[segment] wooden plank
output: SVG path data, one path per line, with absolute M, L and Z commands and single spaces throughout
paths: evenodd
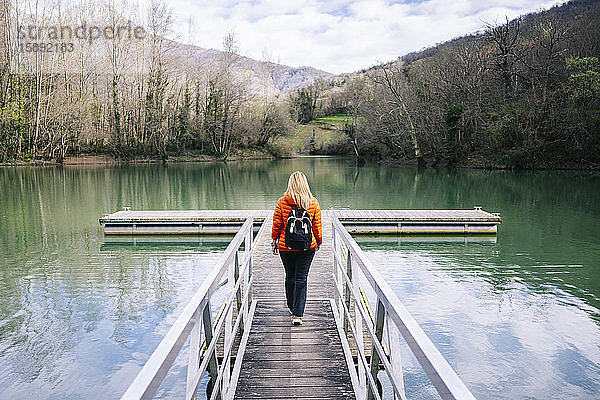
M 330 367 L 325 365 L 317 365 L 310 368 L 297 369 L 287 368 L 279 368 L 275 369 L 263 368 L 258 372 L 257 371 L 241 370 L 238 385 L 243 384 L 244 381 L 248 379 L 275 378 L 284 377 L 282 378 L 295 377 L 345 377 L 348 373 L 348 369 L 337 366 Z
M 294 328 L 294 331 L 288 332 L 275 332 L 263 330 L 260 336 L 261 340 L 265 342 L 270 342 L 274 340 L 289 340 L 293 341 L 298 340 L 302 340 L 315 337 L 316 335 L 314 330 L 308 330 L 296 331 Z M 323 337 L 332 338 L 336 338 L 337 334 L 331 330 L 332 326 L 328 324 L 326 329 L 322 329 L 318 332 L 318 336 Z M 287 321 L 289 327 L 289 317 Z M 305 321 L 305 325 L 309 323 Z
M 302 353 L 309 353 L 318 355 L 321 354 L 329 354 L 330 344 L 316 344 L 311 346 L 295 346 L 293 350 L 295 354 Z M 290 346 L 285 344 L 275 345 L 269 345 L 268 351 L 271 353 L 290 353 Z M 256 346 L 255 349 L 246 349 L 246 352 L 259 351 L 264 351 L 268 350 L 263 347 Z M 255 334 L 254 330 L 252 333 Z
M 274 397 L 260 397 L 261 400 L 288 400 L 309 399 L 321 399 L 324 397 L 295 397 L 283 396 L 283 398 L 281 394 Z M 340 396 L 342 397 L 338 397 L 332 396 L 334 397 L 328 397 L 324 399 L 329 400 L 345 400 L 348 398 L 346 397 Z M 239 397 L 239 399 L 252 399 L 255 397 Z
M 357 218 L 362 218 L 360 219 L 368 218 L 373 213 L 369 210 L 355 210 L 357 214 Z
M 267 320 L 262 317 L 267 317 L 267 315 L 262 315 L 260 319 L 256 320 L 255 326 L 259 327 L 263 326 L 270 327 L 276 327 L 278 326 L 289 327 L 290 323 L 290 316 L 274 317 L 273 320 Z M 310 310 L 305 310 L 305 315 L 302 320 L 307 324 L 297 328 L 301 330 L 308 324 L 312 322 L 319 322 L 319 326 L 313 326 L 314 329 L 318 329 L 322 327 L 329 329 L 334 326 L 334 321 L 324 321 L 316 318 L 310 315 Z
M 301 353 L 293 351 L 281 352 L 276 353 L 257 350 L 259 351 L 250 352 L 246 352 L 247 358 L 244 360 L 251 361 L 284 361 L 288 362 L 293 360 L 304 361 L 311 361 L 337 360 L 337 355 L 334 355 L 329 352 L 325 351 L 321 353 L 310 352 L 306 353 Z
M 258 346 L 286 345 L 295 346 L 301 346 L 323 344 L 333 344 L 338 338 L 333 336 L 329 336 L 322 334 L 317 335 L 313 334 L 314 335 L 306 334 L 301 337 L 272 336 L 260 335 L 255 335 L 254 337 L 250 337 L 248 343 Z M 287 325 L 290 325 L 289 321 Z
M 298 399 L 319 399 L 342 398 L 346 399 L 353 398 L 354 394 L 352 390 L 345 387 L 317 386 L 311 386 L 307 387 L 301 386 L 289 386 L 276 388 L 259 386 L 251 388 L 249 387 L 240 388 L 236 393 L 236 398 L 257 399 L 262 399 L 266 397 L 276 397 L 284 393 L 288 396 Z
M 262 397 L 259 399 L 264 400 L 297 400 L 300 398 L 296 397 L 292 397 L 286 396 L 282 397 L 281 395 L 278 395 L 274 397 Z M 345 397 L 328 397 L 327 400 L 344 400 L 347 398 Z M 251 399 L 253 399 L 253 397 L 239 397 L 240 400 Z M 310 397 L 302 397 L 302 399 L 313 399 Z M 322 397 L 318 397 L 316 398 L 320 398 Z
M 287 309 L 281 309 L 281 303 L 277 304 L 272 307 L 266 307 L 255 313 L 260 316 L 264 315 L 268 315 L 273 318 L 290 317 Z M 307 317 L 319 318 L 330 313 L 322 309 L 322 307 L 317 307 L 312 304 L 306 304 L 305 310 L 311 311 Z
M 235 394 L 235 399 L 268 398 L 281 398 L 285 396 L 298 399 L 354 399 L 355 397 L 341 343 L 329 300 L 308 299 L 302 326 L 293 326 L 284 301 L 258 300 L 256 308 Z
M 258 360 L 252 361 L 244 358 L 242 368 L 261 370 L 261 368 L 268 369 L 279 369 L 288 368 L 296 370 L 317 368 L 318 365 L 326 366 L 329 368 L 339 367 L 341 371 L 346 365 L 343 357 L 340 359 L 332 358 L 316 358 L 312 360 Z M 260 376 L 259 372 L 256 376 Z M 268 351 L 266 348 L 264 351 Z
M 287 315 L 274 315 L 270 313 L 266 313 L 262 312 L 255 315 L 259 317 L 258 322 L 264 317 L 268 317 L 268 323 L 284 322 L 289 325 L 290 319 L 290 315 L 287 311 L 287 307 L 284 306 L 284 309 Z M 303 320 L 306 322 L 316 321 L 320 321 L 324 318 L 326 318 L 328 314 L 326 314 L 312 310 L 309 308 L 305 308 L 305 316 Z
M 369 219 L 373 219 L 382 218 L 383 216 L 382 210 L 370 210 L 369 214 L 366 217 Z
M 251 386 L 256 386 L 255 380 L 256 382 L 258 380 L 263 387 L 276 387 L 311 386 L 327 386 L 348 388 L 348 384 L 346 380 L 343 376 L 324 376 L 302 377 L 293 376 L 293 372 L 291 370 L 292 376 L 282 377 L 260 377 L 249 380 Z

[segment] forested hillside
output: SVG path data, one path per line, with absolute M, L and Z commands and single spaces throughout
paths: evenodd
M 459 38 L 425 50 L 400 57 L 397 61 L 340 77 L 321 93 L 319 115 L 346 113 L 347 121 L 340 137 L 346 144 L 348 152 L 355 150 L 360 157 L 376 157 L 385 161 L 411 161 L 440 165 L 460 165 L 529 168 L 599 167 L 600 160 L 600 1 L 572 1 L 561 6 L 513 20 L 488 25 L 483 32 Z
M 311 67 L 294 68 L 275 63 L 266 56 L 260 62 L 241 55 L 234 32 L 224 35 L 222 50 L 217 50 L 182 44 L 171 39 L 174 17 L 166 1 L 151 0 L 147 9 L 140 9 L 126 1 L 60 1 L 0 0 L 0 146 L 0 162 L 48 160 L 60 162 L 68 155 L 86 154 L 106 154 L 122 159 L 146 158 L 165 159 L 174 155 L 205 156 L 222 160 L 241 151 L 275 152 L 271 145 L 275 137 L 293 133 L 293 125 L 287 105 L 287 92 L 332 75 Z

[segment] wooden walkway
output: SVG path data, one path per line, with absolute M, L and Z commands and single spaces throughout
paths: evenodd
M 402 336 L 443 399 L 475 399 L 470 392 L 404 307 L 348 232 L 402 233 L 423 230 L 427 233 L 475 233 L 481 231 L 494 234 L 502 217 L 477 209 L 471 210 L 327 210 L 322 211 L 323 242 L 309 270 L 307 299 L 303 326 L 293 326 L 285 303 L 283 266 L 279 256 L 271 253 L 272 212 L 266 210 L 150 212 L 124 210 L 101 218 L 106 234 L 209 233 L 239 230 L 218 262 L 121 399 L 144 399 L 155 393 L 188 336 L 190 343 L 186 390 L 187 399 L 194 395 L 202 376 L 209 370 L 217 388 L 209 397 L 213 399 L 223 395 L 228 399 L 349 399 L 364 398 L 367 388 L 378 398 L 376 377 L 370 374 L 382 364 L 396 398 L 404 398 L 398 339 L 388 338 L 388 353 L 383 348 L 382 337 L 384 324 L 391 324 Z M 222 307 L 224 317 L 214 324 L 211 320 L 210 297 L 227 271 L 231 290 Z M 360 271 L 377 294 L 376 322 L 362 299 L 360 272 L 345 273 L 351 264 L 351 271 Z M 343 293 L 334 286 L 333 268 L 346 289 Z M 201 357 L 201 325 L 207 342 L 207 354 Z M 333 229 L 344 250 L 333 249 Z M 238 258 L 242 244 L 248 257 Z M 243 315 L 245 330 L 238 330 Z M 261 228 L 253 239 L 258 224 Z M 345 333 L 347 327 L 353 335 Z M 244 292 L 243 287 L 252 289 Z
M 355 399 L 354 393 L 342 344 L 329 299 L 334 297 L 332 274 L 332 253 L 331 224 L 326 211 L 322 217 L 323 230 L 323 244 L 316 254 L 309 271 L 306 308 L 302 326 L 292 326 L 290 316 L 285 303 L 284 280 L 284 270 L 280 258 L 271 253 L 270 238 L 272 219 L 270 215 L 264 220 L 265 227 L 255 241 L 256 251 L 253 260 L 254 287 L 253 295 L 257 303 L 237 385 L 235 399 Z

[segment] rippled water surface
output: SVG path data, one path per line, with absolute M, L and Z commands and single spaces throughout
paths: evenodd
M 478 398 L 550 398 L 565 399 L 600 398 L 600 176 L 592 173 L 563 172 L 453 171 L 384 167 L 369 165 L 357 169 L 351 161 L 319 158 L 272 161 L 102 167 L 24 168 L 0 168 L 0 398 L 14 399 L 106 399 L 120 397 L 227 244 L 227 238 L 173 238 L 159 241 L 104 239 L 97 217 L 127 205 L 133 209 L 223 209 L 272 208 L 285 187 L 289 173 L 296 169 L 304 170 L 323 208 L 471 208 L 476 205 L 501 213 L 504 220 L 496 239 L 364 237 L 357 238 L 404 304 Z M 405 361 L 407 392 L 423 399 L 431 393 L 414 361 L 407 355 Z M 178 361 L 161 394 L 165 398 L 181 392 L 185 361 Z

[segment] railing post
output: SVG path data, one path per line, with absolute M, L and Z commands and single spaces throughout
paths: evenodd
M 249 257 L 248 264 L 248 283 L 252 274 L 252 259 L 253 233 L 253 219 L 254 218 L 250 217 L 250 228 L 245 238 L 245 245 L 246 257 Z M 248 287 L 248 302 L 247 306 L 248 311 L 252 302 L 252 287 Z
M 233 330 L 233 313 L 234 309 L 233 304 L 229 307 L 229 310 L 224 317 L 225 319 L 223 346 L 223 351 L 229 348 L 233 341 L 236 333 Z M 225 365 L 222 373 L 223 375 L 221 382 L 221 393 L 225 395 L 228 391 L 230 381 L 231 363 L 231 352 L 228 352 L 227 358 L 224 356 L 222 361 Z M 229 265 L 228 270 L 228 288 L 227 292 L 231 294 L 231 302 L 233 302 L 233 291 L 236 285 L 235 270 L 238 258 L 238 250 L 235 250 L 234 263 Z M 227 306 L 226 302 L 224 306 Z
M 344 279 L 344 299 L 348 310 L 350 310 L 351 304 L 351 291 L 348 285 Z M 351 253 L 349 248 L 347 251 L 347 260 L 346 271 L 347 275 L 351 282 L 353 282 L 353 276 L 351 258 Z M 348 324 L 350 322 L 344 312 L 344 320 L 343 326 L 347 336 L 349 329 Z M 355 309 L 355 320 L 357 314 Z
M 236 292 L 236 296 L 237 312 L 241 315 L 241 319 L 240 328 L 244 331 L 244 316 L 245 314 L 241 307 L 242 307 L 242 294 L 244 289 L 244 285 L 240 284 Z M 234 286 L 240 278 L 239 273 L 239 253 L 237 250 L 235 254 L 234 267 Z M 247 282 L 243 280 L 243 283 L 247 283 Z M 238 333 L 234 332 L 234 336 Z
M 392 370 L 391 375 L 395 377 L 395 381 L 397 382 L 399 391 L 404 395 L 404 385 L 402 364 L 400 342 L 400 337 L 397 326 L 389 321 L 388 320 L 387 329 L 388 343 L 390 359 L 390 363 Z M 400 398 L 395 395 L 394 398 L 397 400 Z
M 354 298 L 354 323 L 356 336 L 355 340 L 357 348 L 362 348 L 366 355 L 366 350 L 364 344 L 363 317 L 359 310 L 361 299 L 359 298 Z M 364 399 L 367 392 L 367 378 L 366 373 L 367 373 L 365 365 L 362 362 L 358 364 L 358 375 L 361 391 L 359 397 Z M 359 271 L 357 268 L 356 273 L 352 272 L 352 285 L 354 293 L 360 296 L 360 288 Z M 350 249 L 348 249 L 349 261 L 350 266 Z M 350 301 L 349 295 L 347 300 Z
M 378 341 L 382 344 L 383 331 L 385 319 L 386 312 L 385 308 L 379 299 L 377 299 L 376 310 L 375 331 L 375 335 Z M 379 385 L 378 377 L 380 358 L 375 346 L 373 344 L 371 351 L 370 372 L 375 382 Z M 373 393 L 374 390 L 379 390 L 379 388 L 371 388 L 367 393 L 367 399 L 370 400 L 376 399 Z
M 335 224 L 332 221 L 332 235 L 333 257 L 333 275 L 335 280 L 334 283 L 341 292 L 341 278 L 339 268 L 338 245 L 338 241 Z M 334 296 L 337 308 L 339 311 L 339 318 L 343 318 L 343 312 L 341 304 L 342 301 L 341 296 L 338 295 L 337 289 L 334 293 Z
M 195 381 L 196 373 L 198 375 L 200 350 L 201 338 L 201 327 L 202 323 L 198 316 L 190 334 L 190 349 L 188 361 L 186 389 L 186 398 L 191 398 L 192 392 L 196 390 Z M 199 310 L 197 314 L 199 317 Z
M 213 390 L 219 390 L 219 387 L 214 387 L 214 383 L 217 378 L 218 374 L 218 369 L 217 348 L 216 345 L 212 354 L 207 354 L 206 356 L 210 357 L 208 368 L 210 379 L 207 389 L 207 397 L 210 398 Z M 213 339 L 213 332 L 212 319 L 210 307 L 210 298 L 203 311 L 203 323 L 205 336 L 206 340 L 206 345 L 208 349 Z M 221 399 L 221 393 L 217 394 L 217 399 Z

